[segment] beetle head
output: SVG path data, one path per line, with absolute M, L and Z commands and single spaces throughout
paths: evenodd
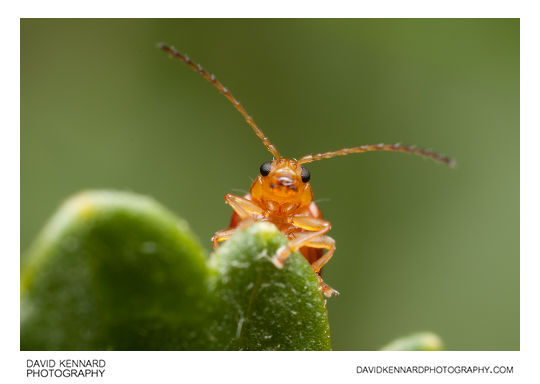
M 260 173 L 252 185 L 251 192 L 253 199 L 263 203 L 270 200 L 270 205 L 274 204 L 290 206 L 291 204 L 297 208 L 307 207 L 312 200 L 312 190 L 309 182 L 310 176 L 309 171 L 295 160 L 282 158 L 280 159 L 263 163 L 260 168 Z

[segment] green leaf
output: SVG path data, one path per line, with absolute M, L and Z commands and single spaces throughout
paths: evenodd
M 220 345 L 220 349 L 249 350 L 330 350 L 330 340 L 327 315 L 324 300 L 318 289 L 318 281 L 306 259 L 300 253 L 293 253 L 288 259 L 283 269 L 277 269 L 271 261 L 278 248 L 288 242 L 273 224 L 265 223 L 257 223 L 246 230 L 239 231 L 222 246 L 211 261 L 213 272 L 211 283 L 212 289 L 225 307 L 219 311 L 222 317 L 215 325 L 214 331 L 226 344 Z
M 21 284 L 21 350 L 164 350 L 281 349 L 297 350 L 330 348 L 327 314 L 315 277 L 305 258 L 294 252 L 281 271 L 268 260 L 286 240 L 272 224 L 259 223 L 238 232 L 222 246 L 209 263 L 206 254 L 185 223 L 152 199 L 130 193 L 98 191 L 82 193 L 68 200 L 52 218 L 30 250 L 22 267 Z

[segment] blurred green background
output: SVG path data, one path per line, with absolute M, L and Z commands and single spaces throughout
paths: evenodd
M 337 241 L 337 252 L 324 271 L 325 280 L 342 294 L 327 302 L 334 350 L 375 350 L 396 337 L 426 329 L 438 333 L 449 350 L 519 350 L 519 20 L 127 20 L 21 20 L 21 247 L 24 252 L 63 199 L 82 189 L 111 188 L 149 194 L 186 219 L 207 249 L 211 250 L 210 236 L 228 225 L 231 209 L 223 203 L 223 194 L 246 192 L 261 163 L 272 158 L 231 104 L 198 75 L 156 48 L 157 41 L 171 44 L 213 73 L 238 98 L 284 156 L 293 157 L 355 145 L 398 142 L 433 148 L 457 159 L 456 170 L 406 154 L 370 153 L 310 163 L 314 193 L 324 216 L 334 225 L 330 234 Z

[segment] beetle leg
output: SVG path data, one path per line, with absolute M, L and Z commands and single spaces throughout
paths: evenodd
M 221 242 L 226 240 L 236 231 L 236 227 L 231 229 L 226 229 L 215 232 L 211 240 L 213 244 L 214 250 L 217 250 L 219 247 L 219 242 Z
M 322 256 L 311 264 L 311 266 L 317 277 L 319 282 L 319 289 L 326 297 L 330 297 L 334 294 L 339 295 L 339 292 L 327 285 L 322 279 L 320 272 L 323 266 L 328 262 L 335 252 L 335 241 L 331 237 L 321 234 L 330 229 L 328 222 L 328 226 L 321 230 L 316 232 L 295 234 L 295 237 L 290 241 L 288 246 L 281 248 L 273 259 L 274 264 L 279 268 L 283 266 L 283 262 L 290 254 L 290 252 L 302 247 L 323 248 L 327 250 Z M 309 223 L 314 224 L 314 220 L 310 220 Z M 308 222 L 304 220 L 303 223 L 307 224 Z M 324 221 L 320 219 L 313 219 L 315 220 Z M 310 228 L 315 228 L 312 224 Z M 285 255 L 284 260 L 282 257 Z M 323 223 L 320 224 L 322 227 Z
M 331 227 L 330 222 L 322 219 L 306 216 L 294 216 L 291 221 L 293 225 L 308 232 L 304 232 L 297 235 L 285 246 L 278 249 L 277 253 L 272 260 L 275 266 L 282 269 L 284 263 L 292 251 L 294 251 L 303 246 L 310 241 L 327 233 Z
M 238 215 L 242 221 L 255 221 L 263 216 L 263 210 L 258 206 L 249 200 L 242 197 L 230 194 L 225 194 L 225 202 L 231 206 Z M 235 232 L 237 228 L 228 228 L 216 232 L 212 238 L 213 246 L 215 250 L 219 247 L 219 243 L 228 239 Z
M 322 279 L 320 272 L 322 268 L 330 259 L 333 255 L 336 248 L 334 239 L 328 236 L 322 236 L 311 240 L 304 244 L 304 246 L 316 248 L 324 248 L 328 250 L 318 259 L 311 264 L 312 269 L 316 274 L 318 278 L 319 282 L 319 288 L 326 297 L 330 297 L 334 294 L 339 296 L 339 292 L 335 290 L 326 284 Z
M 311 264 L 312 269 L 315 273 L 319 273 L 322 268 L 330 259 L 333 255 L 336 248 L 334 239 L 328 236 L 321 236 L 312 240 L 302 245 L 304 246 L 316 248 L 324 248 L 328 250 L 318 259 Z
M 264 210 L 251 201 L 242 197 L 234 195 L 229 193 L 225 195 L 225 202 L 230 205 L 235 212 L 239 215 L 242 220 L 249 219 L 256 220 L 261 218 L 264 214 Z

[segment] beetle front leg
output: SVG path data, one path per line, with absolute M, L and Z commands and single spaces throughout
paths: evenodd
M 305 245 L 312 240 L 321 236 L 328 232 L 331 228 L 330 222 L 322 219 L 306 216 L 297 216 L 292 218 L 292 224 L 297 227 L 306 231 L 296 235 L 288 244 L 279 248 L 276 254 L 272 260 L 275 266 L 281 269 L 292 251 L 294 251 Z
M 233 210 L 237 213 L 242 220 L 250 219 L 257 220 L 261 218 L 264 214 L 264 210 L 251 201 L 245 198 L 228 193 L 225 196 L 225 202 L 230 205 Z
M 215 232 L 211 240 L 212 241 L 214 250 L 217 250 L 219 247 L 219 242 L 221 242 L 227 240 L 236 230 L 236 228 L 232 228 L 230 229 L 226 229 Z
M 326 297 L 330 297 L 334 294 L 339 295 L 339 292 L 327 285 L 322 279 L 320 275 L 320 270 L 330 259 L 334 253 L 335 249 L 335 241 L 331 238 L 325 235 L 331 228 L 330 222 L 317 218 L 303 216 L 293 217 L 292 224 L 299 228 L 303 229 L 310 232 L 298 234 L 287 246 L 281 248 L 273 260 L 274 264 L 279 268 L 283 266 L 283 264 L 290 254 L 290 252 L 298 249 L 303 246 L 318 248 L 324 248 L 328 250 L 317 260 L 312 263 L 311 266 L 317 277 L 319 282 L 319 288 Z
M 249 200 L 239 196 L 233 195 L 229 193 L 225 195 L 225 202 L 231 206 L 238 215 L 242 221 L 255 221 L 259 219 L 263 216 L 263 210 L 258 206 Z M 219 248 L 219 243 L 228 239 L 235 232 L 237 228 L 228 228 L 216 232 L 211 240 L 215 251 Z

